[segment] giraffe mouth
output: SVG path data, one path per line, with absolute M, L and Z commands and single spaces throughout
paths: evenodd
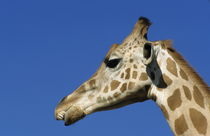
M 82 109 L 76 106 L 71 106 L 71 107 L 66 110 L 67 111 L 62 111 L 57 114 L 56 119 L 59 120 L 64 120 L 64 125 L 67 126 L 72 124 L 78 121 L 86 116 L 86 114 L 84 113 Z

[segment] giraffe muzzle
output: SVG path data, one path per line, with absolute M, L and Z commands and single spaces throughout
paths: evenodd
M 62 111 L 57 114 L 56 119 L 59 120 L 64 120 L 65 124 L 63 125 L 67 126 L 72 124 L 78 121 L 86 116 L 86 115 L 80 107 L 75 106 L 71 106 L 67 111 Z

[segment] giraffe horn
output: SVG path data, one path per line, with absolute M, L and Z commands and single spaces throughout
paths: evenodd
M 132 32 L 131 33 L 124 41 L 125 42 L 126 42 L 133 39 L 139 38 L 147 40 L 147 35 L 148 29 L 151 24 L 150 20 L 144 17 L 140 17 L 134 27 Z

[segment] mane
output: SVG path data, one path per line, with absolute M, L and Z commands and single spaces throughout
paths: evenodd
M 172 47 L 172 41 L 170 40 L 165 40 L 160 42 L 162 42 L 162 45 L 161 43 L 162 48 L 166 49 L 170 55 L 174 58 L 181 68 L 187 73 L 191 73 L 193 74 L 189 74 L 190 78 L 195 82 L 197 83 L 196 85 L 204 90 L 208 91 L 205 93 L 210 94 L 210 88 L 207 84 L 189 64 L 176 50 Z

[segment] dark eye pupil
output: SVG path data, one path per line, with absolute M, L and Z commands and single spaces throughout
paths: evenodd
M 110 68 L 115 68 L 119 63 L 121 59 L 111 59 L 113 60 L 109 60 L 105 62 L 106 66 Z

